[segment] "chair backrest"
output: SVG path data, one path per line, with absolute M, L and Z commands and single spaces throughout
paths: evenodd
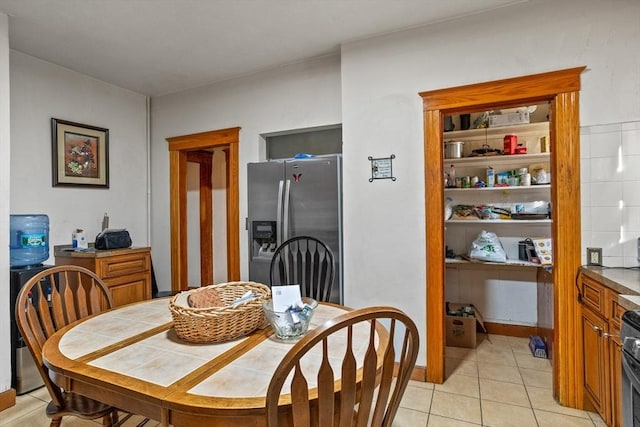
M 284 241 L 275 251 L 270 265 L 270 286 L 285 284 L 300 284 L 302 296 L 311 297 L 318 301 L 329 301 L 335 275 L 335 263 L 332 251 L 324 242 L 316 238 L 308 236 L 297 236 Z
M 291 348 L 276 369 L 269 385 L 266 399 L 268 423 L 269 427 L 284 425 L 297 427 L 364 426 L 391 426 L 416 362 L 419 345 L 419 335 L 415 323 L 400 310 L 390 307 L 370 307 L 352 311 L 328 321 L 311 331 Z M 312 358 L 323 358 L 317 372 L 310 372 L 309 364 L 304 361 L 307 354 Z M 290 381 L 290 389 L 283 391 L 283 386 Z M 395 369 L 398 373 L 394 382 L 393 378 Z M 367 344 L 362 344 L 362 337 Z M 310 388 L 309 383 L 316 384 Z
M 63 265 L 46 269 L 35 275 L 23 286 L 18 296 L 15 309 L 16 313 L 16 322 L 24 340 L 28 347 L 43 380 L 51 396 L 53 403 L 59 408 L 64 406 L 61 389 L 49 378 L 48 370 L 43 361 L 42 350 L 46 340 L 58 330 L 67 325 L 89 316 L 102 312 L 112 307 L 112 299 L 108 288 L 96 274 L 89 270 L 82 267 L 70 265 Z

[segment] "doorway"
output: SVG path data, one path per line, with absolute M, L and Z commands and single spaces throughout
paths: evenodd
M 188 175 L 188 162 L 198 163 L 200 167 L 200 269 L 201 283 L 213 283 L 213 250 L 211 239 L 214 215 L 211 200 L 211 170 L 213 162 L 213 150 L 222 150 L 225 156 L 226 194 L 226 247 L 227 281 L 239 280 L 240 275 L 239 248 L 239 209 L 238 164 L 239 127 L 167 138 L 169 145 L 170 171 L 171 278 L 171 291 L 176 292 L 187 289 L 189 276 L 188 271 L 188 215 L 187 211 Z
M 427 313 L 427 356 L 426 381 L 440 383 L 444 382 L 445 314 L 444 288 L 445 278 L 443 133 L 445 116 L 473 111 L 491 110 L 493 106 L 508 106 L 529 105 L 544 102 L 550 102 L 550 134 L 552 181 L 551 201 L 553 208 L 552 230 L 554 261 L 553 269 L 554 331 L 553 394 L 563 406 L 581 407 L 583 403 L 582 366 L 580 355 L 581 344 L 576 342 L 580 335 L 580 309 L 574 284 L 575 275 L 581 261 L 581 247 L 580 208 L 580 169 L 579 108 L 580 75 L 585 67 L 571 69 L 420 93 L 423 100 L 425 173 L 427 297 L 426 301 Z

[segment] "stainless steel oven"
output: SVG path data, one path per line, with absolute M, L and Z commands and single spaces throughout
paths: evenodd
M 640 427 L 640 311 L 626 311 L 622 317 L 621 338 L 623 342 L 622 358 L 622 377 L 621 381 L 622 393 L 622 415 L 623 427 Z

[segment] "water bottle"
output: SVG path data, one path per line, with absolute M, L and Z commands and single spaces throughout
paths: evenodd
M 40 264 L 49 258 L 49 219 L 47 215 L 41 214 L 25 214 L 23 215 L 10 215 L 10 264 L 11 268 L 18 267 L 34 266 Z
M 451 187 L 456 187 L 456 179 L 455 166 L 452 164 L 451 163 L 449 170 L 449 182 L 448 186 Z

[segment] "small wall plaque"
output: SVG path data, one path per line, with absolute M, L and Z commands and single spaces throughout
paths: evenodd
M 381 158 L 374 158 L 369 155 L 368 159 L 371 163 L 371 177 L 368 182 L 372 182 L 376 179 L 390 179 L 393 181 L 397 180 L 393 175 L 392 160 L 396 157 L 392 153 L 389 157 Z

